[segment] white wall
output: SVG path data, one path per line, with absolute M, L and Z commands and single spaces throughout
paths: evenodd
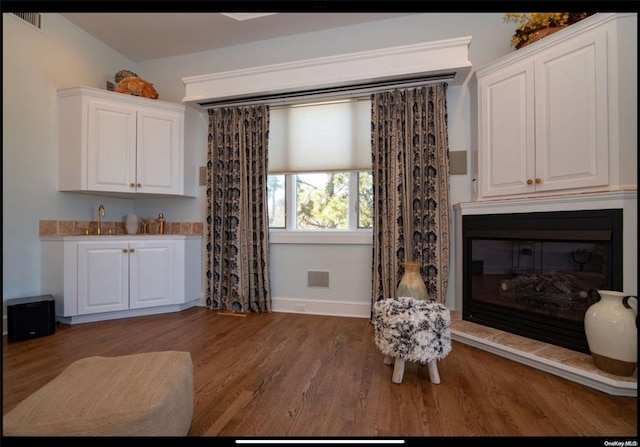
M 3 15 L 3 300 L 48 292 L 40 289 L 40 247 L 37 224 L 39 219 L 95 219 L 97 205 L 104 203 L 108 220 L 119 220 L 132 211 L 141 216 L 154 216 L 163 211 L 168 220 L 196 221 L 204 219 L 205 201 L 204 188 L 200 186 L 197 198 L 129 200 L 57 192 L 57 168 L 56 89 L 78 85 L 103 88 L 119 69 L 128 68 L 153 83 L 163 101 L 181 102 L 184 96 L 183 77 L 298 60 L 464 36 L 473 36 L 469 54 L 474 70 L 512 51 L 508 44 L 515 26 L 503 22 L 503 13 L 428 13 L 271 40 L 216 50 L 148 61 L 135 64 L 98 41 L 57 14 L 43 14 L 44 32 L 35 31 L 7 14 Z M 326 297 L 290 278 L 306 278 L 307 269 L 321 269 L 312 253 L 313 246 L 274 246 L 272 253 L 272 283 L 274 298 L 283 297 L 329 301 Z M 351 291 L 354 284 L 370 284 L 370 250 L 361 246 L 335 246 L 323 248 L 323 263 L 337 266 L 344 260 L 359 267 L 350 275 L 339 275 L 332 287 L 331 300 L 369 302 L 369 291 L 363 288 L 362 293 L 334 293 L 341 290 Z M 469 150 L 471 145 L 470 120 L 471 96 L 467 85 L 450 87 L 448 97 L 450 150 Z M 469 199 L 469 175 L 451 177 L 451 205 Z M 453 303 L 453 269 L 447 303 Z M 198 160 L 200 165 L 206 164 L 206 144 Z
M 104 89 L 107 80 L 113 81 L 114 74 L 120 69 L 135 67 L 132 62 L 56 14 L 43 14 L 43 30 L 39 31 L 9 14 L 3 14 L 3 300 L 46 293 L 40 287 L 40 246 L 38 224 L 39 219 L 84 220 L 96 220 L 98 204 L 104 204 L 106 211 L 105 220 L 119 220 L 132 211 L 133 202 L 129 200 L 57 192 L 57 107 L 56 90 L 80 84 Z

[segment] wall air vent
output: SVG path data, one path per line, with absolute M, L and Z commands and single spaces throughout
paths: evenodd
M 43 29 L 42 28 L 41 23 L 41 13 L 17 13 L 16 11 L 13 15 L 25 22 L 29 24 L 39 30 Z
M 329 287 L 329 271 L 308 271 L 308 287 Z

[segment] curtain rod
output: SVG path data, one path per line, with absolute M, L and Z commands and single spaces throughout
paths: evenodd
M 200 102 L 199 105 L 206 108 L 211 109 L 223 107 L 234 107 L 263 104 L 292 104 L 322 99 L 335 99 L 361 96 L 386 90 L 419 87 L 454 79 L 456 73 L 448 73 L 440 75 L 434 75 L 427 77 L 406 79 L 399 81 L 397 80 L 337 87 L 283 93 L 279 94 L 265 95 L 243 98 L 215 101 Z

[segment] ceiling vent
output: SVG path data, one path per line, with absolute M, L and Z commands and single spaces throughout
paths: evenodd
M 32 26 L 39 30 L 43 29 L 42 28 L 41 23 L 41 13 L 13 13 L 13 15 Z
M 220 13 L 220 14 L 236 20 L 239 21 L 249 20 L 258 18 L 266 16 L 278 14 L 276 13 Z

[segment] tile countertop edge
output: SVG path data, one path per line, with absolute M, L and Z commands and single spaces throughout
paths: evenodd
M 78 235 L 56 236 L 41 236 L 38 238 L 42 241 L 71 241 L 75 240 L 80 241 L 99 240 L 120 240 L 143 239 L 149 238 L 150 239 L 201 239 L 203 235 L 191 235 L 169 234 L 160 235 L 156 234 L 120 234 L 116 235 Z

